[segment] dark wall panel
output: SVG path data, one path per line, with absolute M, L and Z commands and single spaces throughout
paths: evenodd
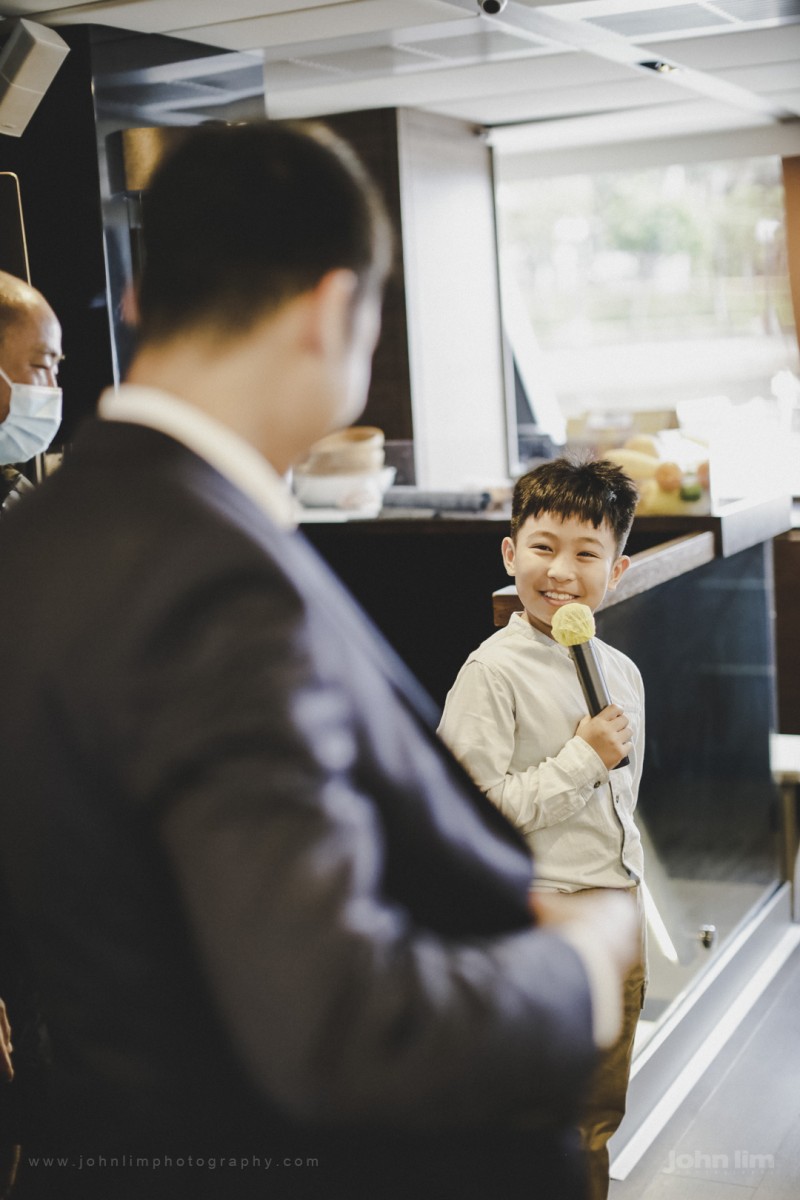
M 401 234 L 402 222 L 400 201 L 399 154 L 396 109 L 386 109 L 330 115 L 321 120 L 353 146 L 379 186 L 395 230 L 394 268 L 385 292 L 381 334 L 374 358 L 368 402 L 359 423 L 375 425 L 383 429 L 388 440 L 410 440 L 413 436 L 406 295 Z

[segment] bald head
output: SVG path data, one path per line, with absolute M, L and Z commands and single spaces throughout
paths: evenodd
M 22 280 L 0 270 L 0 367 L 13 382 L 55 387 L 61 354 L 61 328 L 55 313 L 40 292 Z M 8 385 L 0 376 L 0 422 L 4 421 L 8 413 L 11 393 Z
M 25 281 L 6 272 L 0 270 L 0 343 L 9 327 L 19 321 L 28 319 L 32 313 L 42 310 L 52 311 L 42 295 Z

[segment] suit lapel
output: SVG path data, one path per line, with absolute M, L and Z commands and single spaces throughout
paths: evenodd
M 202 482 L 197 489 L 198 498 L 222 512 L 267 552 L 275 564 L 303 594 L 316 615 L 315 619 L 329 627 L 332 639 L 341 640 L 343 636 L 353 640 L 426 726 L 435 732 L 439 717 L 437 706 L 367 614 L 363 611 L 332 570 L 300 532 L 290 532 L 280 529 L 258 505 L 209 465 L 192 454 L 192 459 L 202 473 Z

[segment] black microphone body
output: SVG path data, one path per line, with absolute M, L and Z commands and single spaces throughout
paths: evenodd
M 612 702 L 604 675 L 591 638 L 587 641 L 567 647 L 573 660 L 590 715 L 595 716 Z M 613 769 L 629 765 L 629 757 L 625 756 Z

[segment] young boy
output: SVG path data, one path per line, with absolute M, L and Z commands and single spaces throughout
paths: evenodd
M 560 892 L 572 897 L 561 906 L 581 903 L 578 893 L 597 888 L 629 889 L 637 899 L 642 873 L 642 846 L 633 818 L 641 775 L 644 740 L 643 687 L 639 671 L 625 655 L 595 638 L 594 643 L 614 702 L 593 718 L 589 715 L 570 653 L 552 638 L 553 613 L 571 601 L 596 609 L 609 589 L 615 588 L 631 561 L 623 553 L 638 497 L 635 485 L 621 470 L 606 461 L 575 462 L 561 458 L 538 467 L 517 481 L 512 502 L 511 535 L 503 540 L 502 553 L 507 572 L 514 578 L 523 610 L 470 654 L 447 697 L 439 732 L 490 799 L 525 836 L 535 856 L 534 894 Z M 626 979 L 622 1035 L 600 1058 L 580 1126 L 589 1161 L 592 1200 L 601 1200 L 608 1195 L 608 1142 L 624 1113 L 633 1040 L 644 992 L 644 961 Z M 616 767 L 628 755 L 629 765 Z

